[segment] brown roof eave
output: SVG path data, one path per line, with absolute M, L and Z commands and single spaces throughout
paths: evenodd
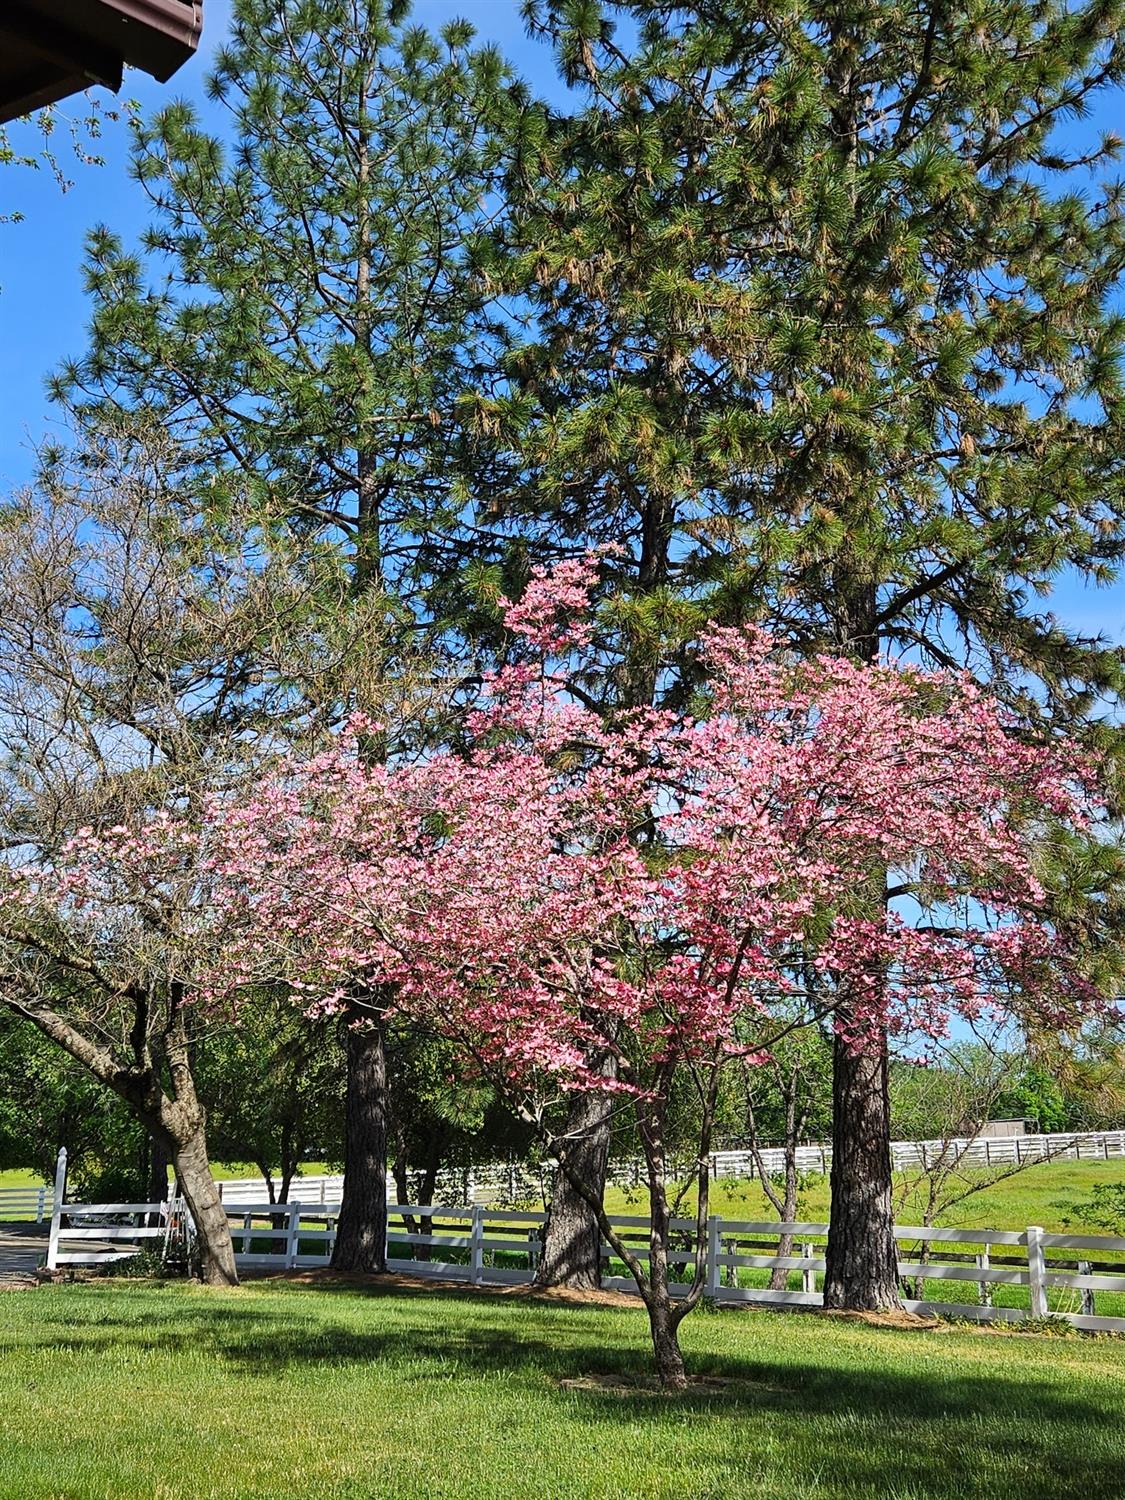
M 5 97 L 0 103 L 0 125 L 63 100 L 90 87 L 94 83 L 104 84 L 116 91 L 121 87 L 120 76 L 115 83 L 112 78 L 82 74 L 60 73 L 48 78 L 38 79 L 24 92 L 12 97 Z
M 202 30 L 202 7 L 198 0 L 110 0 L 110 8 L 121 15 L 125 36 L 124 60 L 128 65 L 139 67 L 161 82 L 166 81 L 197 50 Z
M 202 27 L 203 0 L 0 0 L 0 124 L 99 82 L 115 90 L 121 87 L 123 65 L 133 66 L 165 83 L 197 49 Z

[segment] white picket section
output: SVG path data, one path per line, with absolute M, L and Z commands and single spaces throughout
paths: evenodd
M 97 1266 L 132 1257 L 156 1240 L 163 1244 L 167 1236 L 167 1218 L 176 1205 L 149 1203 L 133 1203 L 90 1205 L 61 1203 L 57 1229 L 53 1223 L 47 1261 L 48 1268 Z M 147 1221 L 158 1214 L 161 1221 L 151 1226 Z

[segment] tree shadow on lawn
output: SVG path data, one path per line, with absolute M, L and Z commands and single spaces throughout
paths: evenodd
M 37 1348 L 104 1355 L 107 1343 L 135 1351 L 208 1353 L 244 1378 L 274 1377 L 348 1366 L 401 1370 L 408 1382 L 527 1374 L 541 1398 L 562 1408 L 556 1416 L 621 1428 L 621 1442 L 639 1425 L 661 1425 L 671 1451 L 685 1418 L 705 1432 L 708 1465 L 749 1478 L 782 1432 L 793 1491 L 821 1497 L 863 1495 L 989 1500 L 1010 1490 L 1025 1500 L 1121 1500 L 1125 1495 L 1125 1447 L 1120 1396 L 1111 1388 L 1067 1395 L 1029 1366 L 1017 1378 L 990 1365 L 979 1374 L 893 1368 L 895 1340 L 907 1356 L 910 1341 L 928 1335 L 879 1329 L 847 1365 L 847 1346 L 836 1345 L 840 1364 L 819 1357 L 816 1320 L 809 1318 L 807 1352 L 790 1339 L 782 1362 L 733 1352 L 688 1353 L 691 1369 L 725 1381 L 672 1396 L 624 1384 L 647 1378 L 650 1367 L 643 1325 L 606 1327 L 606 1309 L 555 1303 L 469 1301 L 454 1288 L 393 1289 L 393 1298 L 432 1303 L 434 1319 L 415 1324 L 388 1304 L 386 1325 L 359 1329 L 299 1314 L 296 1289 L 274 1301 L 148 1302 L 143 1317 L 36 1318 Z M 446 1300 L 468 1315 L 447 1326 L 438 1321 Z M 364 1301 L 391 1294 L 374 1285 L 350 1288 Z M 594 1376 L 588 1385 L 562 1387 L 559 1381 Z

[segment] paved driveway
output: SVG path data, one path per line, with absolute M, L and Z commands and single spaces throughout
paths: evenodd
M 48 1224 L 1 1222 L 0 1227 L 0 1275 L 16 1272 L 33 1272 L 47 1253 L 49 1228 Z

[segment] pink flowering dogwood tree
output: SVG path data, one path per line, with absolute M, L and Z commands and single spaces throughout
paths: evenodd
M 709 702 L 698 720 L 643 709 L 611 728 L 573 699 L 551 660 L 591 641 L 586 603 L 592 559 L 537 577 L 506 619 L 531 647 L 533 660 L 496 674 L 470 724 L 472 748 L 408 764 L 369 766 L 347 738 L 321 756 L 271 775 L 241 807 L 216 810 L 216 867 L 233 942 L 212 985 L 226 994 L 265 978 L 286 981 L 312 1012 L 335 1009 L 357 978 L 414 1023 L 452 1040 L 533 1125 L 570 1176 L 575 1146 L 553 1124 L 568 1093 L 603 1089 L 633 1115 L 647 1166 L 650 1233 L 642 1255 L 613 1228 L 593 1184 L 572 1177 L 647 1305 L 658 1373 L 669 1388 L 686 1382 L 677 1329 L 704 1292 L 711 1136 L 722 1070 L 733 1058 L 763 1058 L 793 1017 L 846 1029 L 847 1044 L 861 1050 L 884 1030 L 919 1053 L 959 1016 L 973 1023 L 988 1012 L 1068 1028 L 1101 1005 L 1074 944 L 1045 919 L 1042 848 L 1051 829 L 1084 827 L 1091 798 L 1086 770 L 1069 752 L 1023 744 L 1001 710 L 965 678 L 825 658 L 799 663 L 757 630 L 713 630 L 700 644 Z M 696 1216 L 690 1285 L 673 1291 L 667 1129 L 672 1089 L 686 1079 L 698 1100 Z M 872 870 L 883 879 L 878 919 L 872 916 Z M 590 1061 L 614 1056 L 614 1078 Z

